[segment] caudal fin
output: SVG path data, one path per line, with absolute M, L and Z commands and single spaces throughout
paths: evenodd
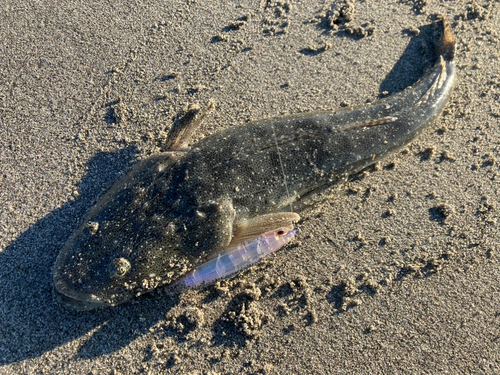
M 443 31 L 438 49 L 439 55 L 443 57 L 445 61 L 452 61 L 454 60 L 456 40 L 452 30 L 449 22 L 447 18 L 443 15 L 441 21 L 443 25 Z

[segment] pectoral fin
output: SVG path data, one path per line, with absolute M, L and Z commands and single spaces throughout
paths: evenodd
M 295 223 L 300 220 L 300 216 L 298 214 L 291 212 L 283 212 L 281 213 L 275 213 L 258 216 L 250 219 L 242 220 L 233 223 L 233 237 L 229 245 L 232 246 L 249 239 L 257 237 L 267 232 L 280 228 L 293 228 Z
M 218 201 L 212 201 L 196 207 L 185 214 L 185 222 L 181 223 L 185 228 L 181 237 L 182 247 L 189 254 L 196 257 L 202 254 L 209 257 L 219 253 L 229 246 L 233 231 L 233 224 L 235 216 L 235 212 L 230 199 L 224 198 Z

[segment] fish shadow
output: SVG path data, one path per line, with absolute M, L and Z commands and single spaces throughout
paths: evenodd
M 425 25 L 418 28 L 417 36 L 414 31 L 407 30 L 403 30 L 403 34 L 410 36 L 408 45 L 400 58 L 380 85 L 380 89 L 379 100 L 395 94 L 415 84 L 432 66 L 438 58 L 436 46 L 439 41 L 440 36 L 437 30 L 439 27 L 437 23 Z M 300 50 L 299 53 L 313 57 L 323 53 L 329 53 L 331 48 L 323 46 L 316 49 L 306 48 Z M 340 38 L 347 38 L 356 41 L 363 38 L 358 35 L 346 32 L 345 28 L 342 27 L 339 31 L 335 32 L 335 37 Z M 318 29 L 324 30 L 324 34 L 330 33 L 330 30 L 324 20 L 318 24 Z M 434 22 L 436 18 L 435 15 L 433 20 Z M 335 52 L 335 46 L 332 51 Z
M 380 87 L 380 97 L 386 97 L 397 93 L 415 84 L 432 66 L 436 61 L 438 57 L 436 47 L 440 37 L 436 29 L 438 25 L 435 24 L 420 26 L 418 35 L 411 37 L 407 46 L 401 57 L 397 62 L 381 84 Z M 406 29 L 405 34 L 411 34 Z
M 115 351 L 127 345 L 136 338 L 145 333 L 178 302 L 173 298 L 156 298 L 152 296 L 145 296 L 119 307 L 85 312 L 74 312 L 66 310 L 55 303 L 53 299 L 52 268 L 60 249 L 98 197 L 108 190 L 119 177 L 134 164 L 137 150 L 134 146 L 112 152 L 99 152 L 87 162 L 88 171 L 79 184 L 79 195 L 77 199 L 69 201 L 34 224 L 23 233 L 0 254 L 0 279 L 2 290 L 0 297 L 0 366 L 40 356 L 46 352 L 86 335 L 90 336 L 77 351 L 76 358 L 91 358 Z

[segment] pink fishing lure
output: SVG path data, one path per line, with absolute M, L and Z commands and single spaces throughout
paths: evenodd
M 173 286 L 176 289 L 193 289 L 211 284 L 221 279 L 227 278 L 248 267 L 282 247 L 286 244 L 299 232 L 298 228 L 281 228 L 263 234 L 255 238 L 243 242 L 229 248 L 223 253 L 197 267 L 186 275 Z

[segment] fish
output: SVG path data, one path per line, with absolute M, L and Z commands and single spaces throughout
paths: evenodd
M 437 45 L 437 60 L 427 73 L 413 86 L 369 106 L 334 112 L 323 111 L 297 114 L 247 123 L 207 136 L 189 147 L 191 137 L 214 108 L 213 101 L 203 110 L 193 109 L 189 120 L 172 127 L 165 142 L 166 152 L 153 155 L 137 163 L 103 195 L 84 217 L 82 223 L 63 245 L 53 267 L 54 298 L 61 306 L 73 310 L 88 310 L 118 305 L 157 288 L 173 286 L 180 282 L 193 287 L 208 283 L 218 259 L 228 259 L 228 252 L 248 246 L 248 240 L 253 247 L 271 232 L 283 227 L 293 232 L 301 213 L 321 191 L 341 182 L 349 176 L 405 147 L 418 136 L 440 115 L 453 87 L 455 72 L 455 38 L 448 20 L 444 16 L 438 21 L 443 29 Z M 234 275 L 239 266 L 234 262 L 220 277 Z M 205 283 L 196 281 L 196 275 L 206 273 Z M 259 260 L 258 255 L 244 265 Z M 270 244 L 265 253 L 274 251 Z

